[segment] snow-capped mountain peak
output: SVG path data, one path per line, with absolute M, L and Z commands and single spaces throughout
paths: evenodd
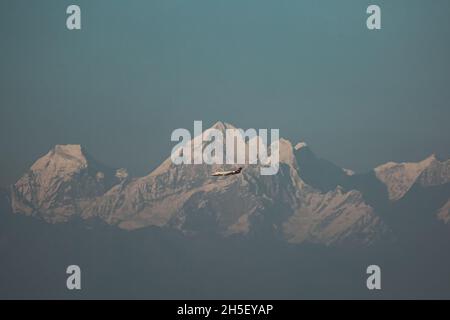
M 211 129 L 215 129 L 219 130 L 223 132 L 227 129 L 233 129 L 237 128 L 230 124 L 226 122 L 218 121 L 217 122 L 213 124 L 210 128 Z
M 65 222 L 75 215 L 85 218 L 96 217 L 124 229 L 135 229 L 150 226 L 174 228 L 188 234 L 213 231 L 223 235 L 271 232 L 287 241 L 296 243 L 311 242 L 327 244 L 339 244 L 351 242 L 369 244 L 390 234 L 391 230 L 379 213 L 376 201 L 382 196 L 387 200 L 382 182 L 388 187 L 390 200 L 400 199 L 416 182 L 424 186 L 435 186 L 450 182 L 450 160 L 441 162 L 433 155 L 417 163 L 387 163 L 375 169 L 375 174 L 363 175 L 339 167 L 328 161 L 316 157 L 305 143 L 297 144 L 295 148 L 287 139 L 279 138 L 280 166 L 277 174 L 272 176 L 261 176 L 259 165 L 245 165 L 241 174 L 225 177 L 212 177 L 211 173 L 216 169 L 231 170 L 235 165 L 173 164 L 170 157 L 147 176 L 130 179 L 125 169 L 111 169 L 97 162 L 78 145 L 58 145 L 34 163 L 30 170 L 11 187 L 11 203 L 14 212 L 37 216 L 51 222 Z M 236 128 L 229 123 L 217 122 L 200 136 L 191 139 L 191 144 L 213 128 L 223 131 Z M 444 221 L 448 221 L 448 205 L 442 202 L 438 217 Z
M 387 186 L 390 200 L 399 200 L 411 187 L 424 170 L 437 160 L 434 153 L 425 159 L 419 162 L 405 162 L 399 163 L 393 162 L 389 162 L 379 166 L 374 169 L 377 178 L 383 182 Z
M 50 150 L 47 154 L 38 160 L 30 167 L 33 172 L 44 172 L 42 171 L 56 172 L 59 174 L 69 174 L 86 167 L 87 165 L 87 160 L 85 155 L 80 145 L 57 145 Z
M 115 170 L 104 166 L 88 156 L 80 145 L 57 145 L 46 154 L 40 158 L 31 166 L 30 170 L 17 181 L 12 188 L 11 200 L 13 211 L 30 214 L 39 212 L 44 219 L 51 221 L 66 221 L 71 215 L 76 214 L 81 203 L 86 199 L 101 195 L 113 185 L 124 179 L 124 172 L 121 170 L 121 178 L 115 176 Z

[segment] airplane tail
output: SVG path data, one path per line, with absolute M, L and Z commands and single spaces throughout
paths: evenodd
M 236 171 L 236 173 L 240 173 L 242 171 L 242 167 L 239 167 Z

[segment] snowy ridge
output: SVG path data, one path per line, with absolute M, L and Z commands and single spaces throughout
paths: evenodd
M 322 161 L 313 155 L 304 142 L 294 146 L 287 140 L 280 138 L 280 166 L 278 174 L 271 176 L 261 176 L 259 165 L 245 165 L 241 174 L 224 178 L 211 177 L 211 171 L 233 169 L 233 165 L 174 165 L 169 157 L 156 169 L 145 176 L 136 178 L 129 177 L 127 170 L 109 168 L 92 159 L 79 145 L 58 145 L 34 163 L 29 171 L 20 178 L 11 188 L 11 204 L 14 212 L 35 216 L 52 223 L 69 221 L 74 215 L 86 219 L 97 217 L 110 224 L 129 230 L 151 226 L 177 229 L 186 234 L 207 233 L 213 232 L 226 237 L 234 234 L 249 235 L 265 230 L 291 243 L 309 242 L 330 245 L 340 245 L 349 244 L 368 245 L 389 237 L 391 231 L 373 206 L 367 204 L 361 191 L 333 184 L 325 192 L 305 183 L 300 174 L 297 151 L 308 153 L 311 161 Z M 388 163 L 375 169 L 376 178 L 386 185 L 391 200 L 399 199 L 416 183 L 426 186 L 442 185 L 450 181 L 449 161 L 441 163 L 432 156 L 418 163 Z M 336 178 L 352 179 L 357 174 L 352 171 L 334 166 L 330 172 L 337 172 Z M 448 202 L 437 214 L 437 218 L 445 222 L 449 221 Z M 218 122 L 202 134 L 213 128 L 223 131 L 234 126 L 222 122 Z M 192 142 L 202 136 L 192 138 Z M 326 172 L 325 178 L 332 176 Z
M 432 155 L 417 163 L 411 162 L 398 163 L 394 162 L 389 162 L 375 168 L 374 170 L 377 177 L 380 180 L 387 186 L 390 200 L 397 200 L 403 197 L 424 170 L 436 161 L 436 157 Z

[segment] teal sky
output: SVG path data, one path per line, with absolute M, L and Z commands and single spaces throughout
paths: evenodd
M 280 128 L 280 135 L 294 141 L 305 140 L 317 154 L 342 166 L 361 172 L 386 161 L 419 160 L 434 152 L 441 158 L 450 157 L 450 18 L 450 0 L 398 0 L 394 1 L 330 0 L 151 0 L 39 1 L 1 0 L 0 5 L 0 151 L 0 186 L 12 183 L 39 157 L 55 144 L 77 143 L 86 147 L 94 157 L 111 166 L 126 167 L 134 174 L 142 175 L 154 168 L 171 153 L 170 133 L 180 126 L 193 131 L 193 120 L 203 120 L 205 127 L 220 119 L 243 128 Z M 82 31 L 67 31 L 65 8 L 70 4 L 78 4 L 82 11 Z M 368 4 L 379 4 L 382 10 L 382 31 L 368 31 L 365 25 Z

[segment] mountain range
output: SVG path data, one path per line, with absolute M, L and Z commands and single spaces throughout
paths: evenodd
M 260 176 L 259 165 L 245 165 L 242 174 L 226 177 L 211 177 L 213 170 L 232 169 L 231 165 L 174 165 L 170 157 L 148 175 L 141 177 L 131 177 L 124 168 L 112 168 L 98 162 L 81 145 L 57 145 L 34 163 L 31 167 L 8 191 L 9 204 L 14 213 L 36 217 L 51 223 L 64 223 L 76 218 L 84 220 L 97 219 L 126 230 L 132 230 L 151 226 L 179 230 L 187 236 L 198 234 L 215 234 L 223 237 L 269 235 L 290 243 L 309 243 L 335 246 L 348 245 L 368 246 L 375 243 L 405 239 L 423 231 L 436 230 L 447 233 L 450 219 L 450 160 L 440 161 L 433 155 L 419 162 L 389 163 L 381 165 L 366 173 L 357 173 L 340 167 L 315 155 L 309 146 L 303 142 L 294 145 L 288 140 L 280 139 L 280 171 L 274 176 Z M 235 127 L 227 123 L 218 122 L 211 127 L 222 131 Z

